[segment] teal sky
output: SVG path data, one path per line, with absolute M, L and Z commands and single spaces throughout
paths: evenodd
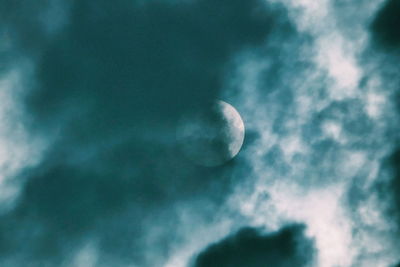
M 30 1 L 0 0 L 0 266 L 11 267 L 76 267 L 130 266 L 141 267 L 281 267 L 303 266 L 330 267 L 373 266 L 392 267 L 400 263 L 400 226 L 399 113 L 400 5 L 398 0 L 317 1 L 263 0 L 122 0 Z M 182 155 L 175 133 L 189 115 L 219 99 L 232 104 L 242 116 L 246 130 L 244 145 L 234 159 L 220 166 L 208 167 L 195 164 Z

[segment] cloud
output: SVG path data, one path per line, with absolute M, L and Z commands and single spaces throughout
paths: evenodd
M 391 168 L 391 172 L 393 179 L 391 179 L 388 185 L 391 190 L 389 191 L 383 190 L 382 194 L 385 194 L 385 192 L 391 192 L 393 197 L 392 202 L 393 200 L 393 205 L 391 205 L 391 210 L 390 208 L 389 213 L 397 218 L 399 230 L 400 232 L 400 168 L 399 170 L 400 164 L 400 151 L 398 150 L 393 153 L 389 159 L 389 163 Z
M 392 168 L 384 162 L 397 146 L 398 112 L 394 99 L 398 88 L 398 58 L 370 44 L 369 37 L 386 47 L 397 47 L 398 41 L 391 24 L 398 5 L 393 1 L 322 1 L 258 0 L 136 1 L 53 1 L 37 1 L 23 5 L 7 0 L 0 3 L 0 37 L 1 77 L 10 82 L 15 69 L 23 90 L 1 94 L 2 98 L 18 96 L 0 109 L 2 121 L 0 144 L 7 148 L 2 158 L 15 167 L 8 174 L 20 193 L 11 209 L 4 209 L 0 214 L 0 265 L 11 266 L 76 266 L 186 266 L 190 257 L 204 249 L 196 260 L 199 266 L 212 257 L 227 256 L 251 242 L 255 258 L 262 259 L 259 253 L 264 248 L 287 242 L 293 250 L 288 260 L 309 263 L 311 255 L 317 266 L 387 266 L 398 261 L 398 208 L 397 154 L 393 157 Z M 181 156 L 176 145 L 175 130 L 182 116 L 220 97 L 234 105 L 242 115 L 247 129 L 244 147 L 236 159 L 218 168 L 197 167 Z M 297 240 L 306 247 L 306 251 L 297 250 L 289 244 Z M 45 142 L 31 147 L 37 135 Z M 287 226 L 288 221 L 300 222 L 306 226 Z M 265 234 L 259 228 L 277 232 Z M 24 73 L 26 61 L 30 70 Z
M 238 1 L 229 4 L 225 10 L 225 16 L 214 16 L 213 12 L 224 3 L 215 4 L 205 1 L 194 4 L 171 5 L 158 1 L 151 2 L 143 6 L 137 6 L 124 1 L 120 1 L 112 5 L 102 1 L 93 5 L 87 2 L 77 3 L 72 9 L 68 26 L 55 40 L 49 43 L 39 63 L 38 74 L 39 84 L 29 100 L 30 107 L 40 116 L 49 117 L 58 113 L 57 109 L 66 105 L 88 105 L 94 111 L 86 116 L 98 116 L 104 124 L 113 122 L 113 127 L 125 126 L 127 121 L 150 124 L 156 120 L 171 120 L 194 105 L 199 105 L 217 97 L 225 62 L 233 52 L 247 45 L 255 45 L 264 40 L 272 22 L 269 16 L 261 11 L 259 16 L 253 16 L 252 12 L 257 6 L 254 1 L 243 4 Z M 229 18 L 238 10 L 242 10 L 242 15 L 233 20 Z M 44 100 L 53 112 L 48 113 L 49 108 L 44 108 Z M 100 128 L 101 132 L 108 130 Z
M 134 264 L 141 266 L 161 265 L 170 255 L 172 245 L 185 235 L 180 227 L 171 231 L 179 222 L 179 205 L 183 202 L 198 202 L 208 205 L 206 210 L 197 209 L 205 214 L 214 214 L 236 181 L 231 176 L 233 166 L 240 163 L 234 161 L 222 167 L 211 169 L 195 166 L 180 155 L 175 143 L 175 130 L 180 118 L 190 111 L 220 97 L 229 60 L 239 51 L 257 48 L 267 40 L 273 28 L 284 24 L 289 35 L 295 32 L 287 20 L 283 9 L 279 5 L 264 6 L 257 1 L 216 1 L 207 0 L 171 3 L 164 1 L 150 1 L 146 3 L 119 0 L 112 3 L 102 0 L 95 3 L 88 1 L 58 1 L 49 5 L 46 1 L 20 6 L 12 1 L 4 1 L 0 6 L 3 28 L 13 44 L 6 49 L 13 55 L 4 67 L 8 70 L 18 66 L 22 57 L 32 65 L 32 75 L 23 76 L 26 83 L 18 101 L 30 136 L 40 136 L 45 142 L 43 152 L 36 165 L 19 167 L 14 177 L 19 183 L 20 195 L 13 209 L 1 215 L 0 265 L 11 266 L 31 265 L 70 266 L 81 264 L 123 266 Z M 148 257 L 150 251 L 157 251 L 157 257 Z M 160 242 L 149 240 L 155 235 Z M 6 10 L 16 10 L 7 14 Z
M 400 44 L 400 39 L 397 28 L 400 23 L 400 5 L 398 1 L 394 0 L 387 0 L 377 14 L 371 25 L 371 29 L 374 37 L 377 42 L 382 45 L 386 48 L 397 48 Z
M 248 172 L 247 191 L 240 186 L 231 197 L 231 207 L 248 218 L 252 224 L 278 229 L 289 220 L 300 221 L 307 225 L 307 233 L 314 238 L 318 252 L 316 258 L 316 266 L 387 266 L 398 261 L 398 247 L 393 236 L 397 235 L 391 220 L 387 218 L 383 207 L 392 205 L 376 195 L 375 183 L 382 180 L 380 171 L 386 168 L 384 161 L 396 146 L 399 126 L 395 101 L 392 101 L 398 87 L 397 68 L 376 52 L 369 42 L 369 23 L 380 8 L 380 2 L 359 1 L 357 5 L 343 1 L 273 1 L 284 3 L 292 20 L 300 33 L 279 46 L 272 42 L 265 43 L 264 51 L 256 55 L 238 54 L 235 74 L 227 91 L 228 96 L 233 91 L 238 92 L 231 99 L 242 112 L 248 130 L 257 133 L 255 140 L 242 155 L 252 170 Z M 279 72 L 275 66 L 275 62 L 281 63 Z M 357 199 L 357 204 L 349 203 L 349 199 Z M 279 50 L 279 58 L 273 52 Z
M 268 234 L 262 234 L 258 229 L 249 227 L 243 228 L 236 233 L 216 243 L 211 245 L 201 252 L 196 258 L 194 266 L 199 267 L 220 267 L 227 266 L 231 267 L 240 266 L 256 267 L 261 266 L 275 266 L 279 267 L 290 266 L 308 266 L 312 263 L 314 252 L 313 241 L 305 237 L 303 233 L 305 227 L 302 225 L 290 225 L 276 232 Z

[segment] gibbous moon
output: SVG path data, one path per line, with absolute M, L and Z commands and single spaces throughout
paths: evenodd
M 199 111 L 184 119 L 177 132 L 178 141 L 181 145 L 183 153 L 191 160 L 197 164 L 210 167 L 223 164 L 237 155 L 244 141 L 245 129 L 243 121 L 237 110 L 231 105 L 223 101 L 214 101 L 207 109 Z

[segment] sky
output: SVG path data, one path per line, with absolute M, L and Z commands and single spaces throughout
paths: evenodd
M 400 2 L 396 0 L 117 0 L 40 0 L 30 1 L 0 0 L 0 266 L 60 267 L 293 267 L 400 267 L 400 107 L 399 102 L 400 72 Z M 181 152 L 176 134 L 184 119 L 216 100 L 223 100 L 235 107 L 242 117 L 246 129 L 244 143 L 236 157 L 222 165 L 209 167 L 190 161 Z

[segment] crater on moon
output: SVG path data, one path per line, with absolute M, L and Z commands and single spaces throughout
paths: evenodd
M 237 110 L 231 105 L 223 101 L 215 101 L 207 108 L 199 111 L 184 118 L 177 132 L 177 137 L 183 152 L 188 158 L 197 164 L 211 167 L 223 164 L 237 155 L 244 141 L 245 129 L 243 121 Z

